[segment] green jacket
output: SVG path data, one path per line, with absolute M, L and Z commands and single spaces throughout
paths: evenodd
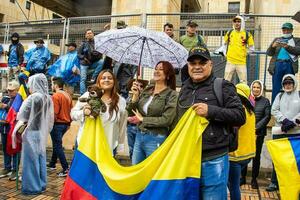
M 169 87 L 154 96 L 148 108 L 147 114 L 143 111 L 143 107 L 148 100 L 152 94 L 155 85 L 150 85 L 144 89 L 141 94 L 138 101 L 134 102 L 130 101 L 127 106 L 127 111 L 130 113 L 137 109 L 141 113 L 143 117 L 143 121 L 138 126 L 139 130 L 146 132 L 150 132 L 158 134 L 168 135 L 170 132 L 170 128 L 172 124 L 176 114 L 176 110 L 177 100 L 178 95 L 177 92 L 169 88 Z

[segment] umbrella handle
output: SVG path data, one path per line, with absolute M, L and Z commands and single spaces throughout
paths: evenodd
M 140 56 L 139 61 L 137 72 L 136 81 L 140 75 L 141 63 L 143 53 L 145 41 L 146 41 L 146 37 L 143 37 L 142 41 L 141 52 Z

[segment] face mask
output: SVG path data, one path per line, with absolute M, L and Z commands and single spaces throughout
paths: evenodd
M 282 37 L 285 38 L 289 38 L 293 35 L 290 33 L 288 34 L 283 34 Z

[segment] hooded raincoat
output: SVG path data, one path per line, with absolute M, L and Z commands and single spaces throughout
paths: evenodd
M 49 67 L 48 73 L 50 76 L 57 77 L 61 77 L 64 81 L 66 83 L 69 85 L 73 86 L 80 82 L 80 75 L 78 74 L 73 73 L 73 69 L 75 68 L 80 69 L 80 65 L 79 60 L 77 55 L 77 51 L 71 51 L 73 52 L 69 52 L 65 55 L 59 58 L 54 64 Z
M 295 76 L 291 74 L 288 74 L 283 77 L 282 81 L 282 85 L 284 92 L 277 95 L 274 101 L 272 106 L 271 113 L 274 116 L 275 120 L 275 125 L 272 129 L 272 134 L 284 134 L 281 130 L 281 126 L 284 119 L 288 119 L 292 121 L 296 124 L 296 119 L 300 119 L 300 100 L 299 93 L 297 90 L 298 83 Z M 285 91 L 284 87 L 283 86 L 283 81 L 288 77 L 292 78 L 294 81 L 294 87 L 292 91 L 290 92 Z M 299 126 L 295 126 L 295 127 L 287 132 L 287 134 L 295 134 L 300 133 L 300 128 Z
M 25 62 L 27 62 L 26 69 L 28 71 L 31 73 L 44 73 L 45 71 L 47 62 L 51 59 L 51 54 L 49 50 L 44 46 L 43 46 L 39 48 L 33 48 L 25 52 L 24 56 L 25 58 Z
M 17 116 L 18 123 L 17 123 L 16 127 L 23 123 L 27 123 L 27 127 L 22 135 L 22 144 L 23 142 L 22 155 L 23 170 L 22 179 L 22 193 L 27 194 L 38 194 L 46 189 L 46 181 L 47 176 L 46 169 L 46 147 L 48 135 L 52 129 L 54 122 L 54 109 L 52 100 L 48 93 L 48 82 L 46 76 L 43 74 L 35 74 L 29 78 L 28 86 L 31 94 L 23 103 Z

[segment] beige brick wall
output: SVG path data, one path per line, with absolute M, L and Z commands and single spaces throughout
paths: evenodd
M 3 22 L 10 22 L 23 21 L 27 21 L 26 16 L 28 18 L 30 19 L 28 20 L 35 20 L 52 19 L 52 16 L 53 12 L 38 5 L 31 2 L 31 8 L 30 10 L 26 9 L 26 0 L 16 0 L 16 3 L 12 3 L 8 0 L 0 0 L 0 13 L 4 15 Z M 18 5 L 17 1 L 24 12 L 25 13 L 26 17 L 25 17 Z

